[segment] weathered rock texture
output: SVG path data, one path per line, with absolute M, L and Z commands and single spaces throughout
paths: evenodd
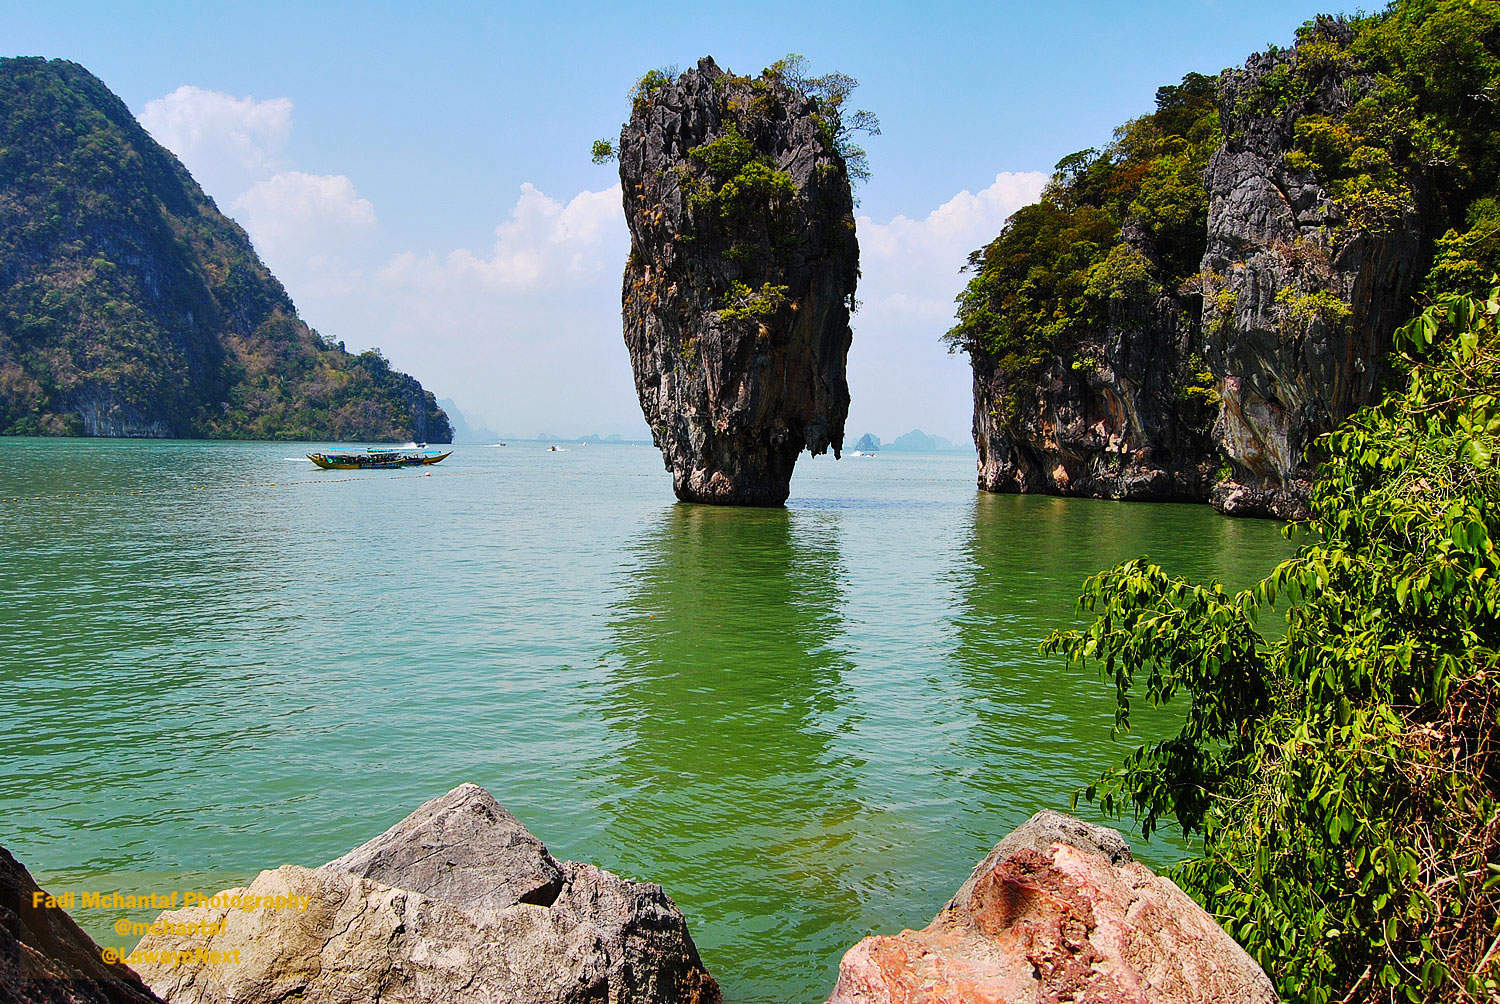
M 773 76 L 736 77 L 705 57 L 695 68 L 639 97 L 619 140 L 619 161 L 624 207 L 632 242 L 623 282 L 624 333 L 644 414 L 682 500 L 739 505 L 779 505 L 786 499 L 795 460 L 803 447 L 815 454 L 841 449 L 849 396 L 844 367 L 851 338 L 849 315 L 859 269 L 850 184 L 844 161 L 819 123 L 817 103 Z M 764 198 L 742 185 L 738 206 L 720 214 L 713 199 L 728 179 L 691 151 L 736 133 L 769 171 L 783 172 L 791 188 L 767 184 Z
M 34 906 L 33 894 L 40 890 L 28 871 L 4 848 L 0 846 L 0 1004 L 160 1004 L 160 1000 L 128 966 L 103 962 L 100 947 L 62 910 Z
M 1394 329 L 1413 314 L 1412 295 L 1428 261 L 1418 191 L 1399 217 L 1370 225 L 1350 215 L 1311 172 L 1290 167 L 1284 158 L 1293 148 L 1296 121 L 1317 114 L 1339 119 L 1371 88 L 1371 82 L 1346 70 L 1323 73 L 1309 96 L 1272 115 L 1245 99 L 1263 79 L 1296 58 L 1292 50 L 1276 50 L 1251 57 L 1243 70 L 1226 71 L 1220 82 L 1220 105 L 1225 141 L 1211 158 L 1206 181 L 1210 195 L 1209 238 L 1202 271 L 1217 287 L 1205 300 L 1206 353 L 1219 385 L 1221 408 L 1215 430 L 1215 441 L 1232 462 L 1235 476 L 1214 488 L 1213 502 L 1224 511 L 1249 515 L 1297 516 L 1303 512 L 1311 472 L 1304 459 L 1305 446 L 1374 398 L 1380 363 Z M 1301 320 L 1291 316 L 1294 298 L 1325 290 L 1350 308 L 1346 317 L 1314 316 Z M 1347 44 L 1349 27 L 1329 20 L 1322 27 Z
M 1001 1004 L 1223 1004 L 1272 1004 L 1278 998 L 1261 969 L 1209 916 L 1171 882 L 1133 861 L 1119 833 L 1053 813 L 1039 814 L 1000 843 L 926 929 L 864 939 L 844 956 L 830 1004 Z
M 505 1001 L 511 1004 L 627 1004 L 632 1001 L 713 1004 L 720 996 L 717 985 L 704 969 L 682 915 L 658 885 L 625 880 L 591 865 L 558 861 L 483 789 L 468 783 L 427 804 L 379 837 L 314 871 L 290 865 L 261 873 L 247 889 L 227 891 L 232 896 L 306 897 L 307 909 L 194 908 L 163 915 L 173 921 L 224 921 L 223 933 L 205 937 L 147 935 L 139 951 L 204 948 L 240 954 L 240 964 L 145 965 L 142 976 L 171 1003 L 274 1004 L 290 999 L 328 1003 L 378 1000 L 390 1004 Z
M 1121 228 L 1121 241 L 1155 281 L 1109 300 L 1108 321 L 1074 343 L 1050 345 L 1040 367 L 1011 373 L 981 345 L 964 345 L 972 356 L 980 487 L 987 490 L 1133 499 L 1208 501 L 1229 514 L 1286 518 L 1304 516 L 1312 469 L 1304 456 L 1308 445 L 1379 395 L 1383 360 L 1395 328 L 1415 312 L 1413 295 L 1430 260 L 1433 197 L 1425 190 L 1443 170 L 1402 171 L 1399 197 L 1365 199 L 1341 190 L 1338 173 L 1320 179 L 1295 133 L 1300 122 L 1337 127 L 1374 86 L 1354 58 L 1323 60 L 1318 51 L 1349 49 L 1352 28 L 1327 17 L 1293 49 L 1271 49 L 1218 78 L 1217 101 L 1222 138 L 1209 157 L 1203 180 L 1208 209 L 1198 274 L 1170 281 L 1158 258 L 1172 249 L 1151 246 L 1132 207 Z M 1007 318 L 1029 332 L 1034 320 Z
M 1199 339 L 1198 316 L 1175 294 L 1159 291 L 1110 302 L 1108 327 L 1084 339 L 1070 361 L 1053 355 L 1039 373 L 1023 382 L 1011 381 L 981 347 L 971 347 L 975 405 L 973 434 L 978 453 L 979 487 L 988 491 L 1156 501 L 1202 501 L 1207 495 L 1216 463 L 1203 404 L 1182 398 L 1181 387 L 1191 376 L 1194 346 Z M 1149 260 L 1149 244 L 1135 240 L 1128 223 L 1124 240 Z

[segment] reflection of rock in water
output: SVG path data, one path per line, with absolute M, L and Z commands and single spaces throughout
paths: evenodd
M 723 981 L 780 977 L 791 960 L 813 960 L 832 969 L 841 947 L 829 921 L 855 915 L 859 894 L 841 884 L 837 863 L 861 810 L 852 792 L 859 763 L 847 762 L 832 746 L 846 719 L 844 674 L 852 665 L 837 644 L 843 570 L 831 529 L 811 516 L 779 510 L 749 511 L 678 505 L 667 511 L 639 540 L 633 590 L 613 612 L 614 649 L 602 714 L 622 738 L 622 749 L 602 768 L 618 788 L 618 802 L 607 807 L 614 846 L 641 857 L 642 871 L 667 886 L 694 924 L 694 933 L 712 969 L 718 946 L 741 943 L 723 954 L 752 960 L 749 971 L 718 973 Z M 743 862 L 749 857 L 764 882 L 747 884 Z

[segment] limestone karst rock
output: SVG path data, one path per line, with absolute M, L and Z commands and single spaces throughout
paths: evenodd
M 1201 404 L 1183 398 L 1182 382 L 1191 372 L 1198 323 L 1179 295 L 1162 290 L 1144 290 L 1110 301 L 1107 323 L 1083 337 L 1069 359 L 1050 357 L 1039 371 L 1017 382 L 981 346 L 970 349 L 974 379 L 974 439 L 978 453 L 978 486 L 990 492 L 1016 492 L 1151 501 L 1202 501 L 1207 494 L 1214 468 L 1214 451 L 1207 432 L 1208 419 Z M 1127 221 L 1124 244 L 1145 254 L 1146 242 Z
M 65 59 L 0 58 L 0 388 L 0 434 L 144 437 L 447 442 L 452 427 L 432 394 L 374 350 L 356 354 L 307 327 L 280 281 L 267 269 L 245 231 L 208 197 L 179 160 L 149 134 L 123 101 L 84 68 Z
M 1452 161 L 1419 162 L 1399 136 L 1410 109 L 1394 111 L 1390 128 L 1369 122 L 1383 85 L 1359 53 L 1355 23 L 1325 16 L 1305 25 L 1294 48 L 1271 48 L 1215 78 L 1194 74 L 1158 91 L 1158 110 L 1122 126 L 1110 148 L 1065 157 L 1040 201 L 1017 212 L 997 239 L 970 259 L 974 273 L 949 339 L 972 356 L 980 487 L 989 490 L 1128 499 L 1205 501 L 1230 514 L 1292 518 L 1304 515 L 1313 466 L 1305 457 L 1310 444 L 1379 396 L 1393 331 L 1416 312 L 1416 290 L 1431 262 L 1433 239 L 1452 222 L 1464 199 L 1448 204 L 1466 168 Z
M 143 951 L 206 949 L 239 953 L 237 964 L 143 964 L 142 977 L 173 1004 L 273 1004 L 290 999 L 326 1004 L 373 999 L 396 1004 L 482 1004 L 499 999 L 517 1004 L 716 1004 L 721 994 L 705 970 L 681 913 L 658 885 L 622 879 L 593 865 L 555 861 L 544 846 L 482 788 L 467 783 L 424 805 L 380 836 L 316 870 L 289 865 L 262 873 L 245 889 L 227 891 L 222 904 L 176 911 L 162 916 L 176 922 L 224 923 L 223 933 L 208 935 L 148 934 L 139 947 Z
M 863 939 L 844 956 L 830 1004 L 1027 1004 L 1068 1000 L 1084 1004 L 1272 1004 L 1278 999 L 1268 978 L 1245 951 L 1176 885 L 1134 861 L 1120 833 L 1055 813 L 1040 813 L 999 843 L 925 929 Z
M 624 208 L 632 242 L 623 282 L 623 324 L 641 407 L 681 500 L 738 505 L 778 505 L 785 502 L 796 457 L 804 448 L 815 454 L 841 450 L 849 396 L 845 373 L 858 262 L 849 175 L 835 139 L 834 110 L 771 71 L 753 79 L 726 73 L 708 57 L 680 76 L 648 75 L 641 84 L 618 146 Z
M 1414 313 L 1412 294 L 1427 264 L 1420 192 L 1394 210 L 1396 218 L 1361 219 L 1357 208 L 1341 204 L 1314 172 L 1290 160 L 1297 122 L 1320 116 L 1338 120 L 1374 87 L 1372 81 L 1347 70 L 1326 72 L 1309 94 L 1269 115 L 1253 98 L 1261 83 L 1297 58 L 1296 50 L 1274 50 L 1250 57 L 1243 69 L 1227 71 L 1220 82 L 1220 109 L 1226 139 L 1210 160 L 1206 180 L 1210 196 L 1208 244 L 1201 269 L 1216 284 L 1205 299 L 1204 325 L 1208 359 L 1219 383 L 1220 408 L 1214 438 L 1233 464 L 1233 476 L 1213 488 L 1214 505 L 1233 514 L 1297 517 L 1303 513 L 1311 468 L 1303 458 L 1308 443 L 1372 400 L 1393 329 Z M 1347 46 L 1349 26 L 1325 18 L 1319 28 Z M 1328 304 L 1321 310 L 1297 309 L 1298 301 Z

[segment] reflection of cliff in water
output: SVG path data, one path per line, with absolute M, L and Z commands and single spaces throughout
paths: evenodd
M 1095 668 L 1071 668 L 1059 657 L 1039 654 L 1038 645 L 1053 630 L 1088 623 L 1074 606 L 1086 577 L 1143 553 L 1175 574 L 1202 581 L 1218 579 L 1237 589 L 1269 571 L 1290 549 L 1274 524 L 1226 519 L 1205 506 L 1142 505 L 978 493 L 955 573 L 955 682 L 974 721 L 959 754 L 973 763 L 967 777 L 974 801 L 1002 834 L 1040 808 L 1066 809 L 1072 792 L 1095 778 L 1141 742 L 1176 730 L 1175 712 L 1150 709 L 1142 698 L 1133 708 L 1134 735 L 1112 740 L 1114 685 L 1101 679 Z M 1164 860 L 1180 853 L 1166 835 L 1136 848 L 1149 860 Z M 1129 818 L 1113 824 L 1131 832 Z M 1092 808 L 1080 803 L 1079 815 L 1091 815 Z
M 733 953 L 774 977 L 787 967 L 837 958 L 829 921 L 854 915 L 858 893 L 841 885 L 836 866 L 860 809 L 852 794 L 858 763 L 848 762 L 834 750 L 834 737 L 846 724 L 844 675 L 851 663 L 839 647 L 839 612 L 843 575 L 834 522 L 814 514 L 677 505 L 666 511 L 639 539 L 631 593 L 612 612 L 613 645 L 602 714 L 622 745 L 601 768 L 614 795 L 605 809 L 611 844 L 671 892 L 690 917 L 714 919 L 693 929 L 711 965 L 716 945 L 739 942 Z M 739 862 L 755 856 L 766 881 L 746 888 Z

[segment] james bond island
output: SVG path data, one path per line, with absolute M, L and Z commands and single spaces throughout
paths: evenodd
M 625 212 L 631 240 L 622 293 L 624 332 L 641 406 L 680 500 L 720 504 L 771 506 L 785 503 L 796 458 L 804 448 L 815 455 L 842 448 L 849 393 L 845 372 L 859 264 L 851 191 L 850 154 L 862 169 L 862 155 L 847 140 L 856 116 L 842 106 L 854 82 L 837 75 L 807 79 L 795 61 L 783 61 L 755 77 L 731 75 L 706 58 L 680 76 L 653 70 L 640 80 L 617 149 Z

